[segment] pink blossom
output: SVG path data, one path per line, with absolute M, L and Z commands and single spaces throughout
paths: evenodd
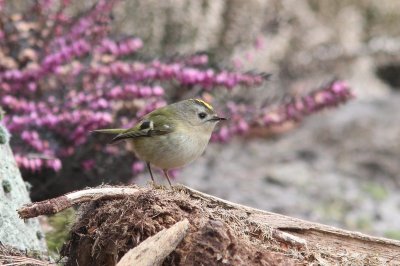
M 0 49 L 8 57 L 14 57 L 17 62 L 13 67 L 0 70 L 0 103 L 7 113 L 3 122 L 13 135 L 12 142 L 17 152 L 16 161 L 21 168 L 36 171 L 47 168 L 57 172 L 62 169 L 62 160 L 77 160 L 75 164 L 88 171 L 94 168 L 95 159 L 87 159 L 81 162 L 82 154 L 96 154 L 96 161 L 103 159 L 108 165 L 113 161 L 104 159 L 111 154 L 119 160 L 122 158 L 132 163 L 132 171 L 136 173 L 144 169 L 143 163 L 139 163 L 120 146 L 108 146 L 89 133 L 93 130 L 100 128 L 133 126 L 142 116 L 175 100 L 184 98 L 190 94 L 210 94 L 210 100 L 214 97 L 214 91 L 218 89 L 231 89 L 238 86 L 251 87 L 262 85 L 267 76 L 262 73 L 241 73 L 240 71 L 220 70 L 210 67 L 208 55 L 202 54 L 186 55 L 145 60 L 132 54 L 139 53 L 144 44 L 139 38 L 131 36 L 121 38 L 110 33 L 110 13 L 116 1 L 98 0 L 95 5 L 80 16 L 72 16 L 66 11 L 70 0 L 59 0 L 54 2 L 60 7 L 56 10 L 46 7 L 47 0 L 35 2 L 39 11 L 22 15 L 22 22 L 37 24 L 37 28 L 23 34 L 15 29 L 10 14 L 5 14 L 1 19 L 4 24 L 0 32 Z M 306 116 L 328 107 L 334 107 L 349 100 L 352 96 L 349 86 L 344 81 L 335 81 L 306 95 L 294 98 L 289 102 L 281 103 L 276 109 L 264 108 L 259 110 L 245 103 L 228 102 L 226 106 L 220 104 L 218 113 L 225 111 L 226 116 L 231 118 L 211 137 L 215 141 L 227 142 L 235 135 L 248 133 L 252 127 L 278 125 L 288 121 L 299 121 Z M 48 30 L 50 25 L 54 25 L 54 31 L 44 39 L 43 30 Z M 25 54 L 27 58 L 22 60 L 14 55 Z M 255 45 L 261 47 L 261 41 L 257 39 Z M 34 154 L 30 158 L 25 154 Z M 10 35 L 14 40 L 8 40 Z M 28 64 L 24 60 L 31 60 Z
M 255 41 L 254 46 L 256 49 L 257 50 L 262 50 L 264 48 L 265 44 L 264 40 L 263 40 L 262 36 L 257 36 L 256 40 Z
M 85 171 L 89 171 L 93 169 L 95 165 L 95 160 L 91 159 L 86 159 L 88 160 L 84 160 L 82 163 L 82 166 Z
M 152 94 L 155 96 L 160 96 L 164 95 L 164 90 L 163 88 L 159 86 L 156 86 L 152 88 Z
M 60 171 L 62 167 L 62 164 L 60 160 L 58 159 L 50 159 L 52 160 L 47 160 L 46 164 L 47 166 L 48 167 L 52 169 L 56 172 Z
M 135 174 L 142 172 L 145 168 L 145 164 L 143 162 L 139 161 L 135 161 L 132 165 L 132 172 Z
M 240 133 L 244 133 L 248 131 L 249 130 L 249 126 L 248 124 L 244 119 L 240 119 L 237 125 L 237 132 Z

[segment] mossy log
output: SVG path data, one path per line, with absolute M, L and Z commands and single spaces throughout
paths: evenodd
M 333 227 L 256 209 L 226 201 L 177 184 L 173 189 L 149 187 L 103 187 L 70 193 L 50 201 L 35 203 L 24 207 L 19 210 L 20 215 L 25 218 L 56 211 L 82 202 L 79 218 L 71 229 L 71 240 L 63 246 L 62 254 L 68 257 L 68 265 L 115 265 L 130 250 L 138 246 L 144 240 L 167 228 L 185 219 L 189 220 L 189 226 L 178 246 L 171 252 L 165 252 L 162 265 L 337 265 L 400 265 L 400 241 L 374 237 Z M 154 244 L 153 248 L 159 250 L 170 248 L 167 244 L 160 245 Z

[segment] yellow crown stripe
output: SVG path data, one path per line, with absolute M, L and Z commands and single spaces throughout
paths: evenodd
M 193 100 L 207 107 L 208 109 L 213 110 L 213 107 L 208 103 L 203 100 L 199 99 L 195 99 Z

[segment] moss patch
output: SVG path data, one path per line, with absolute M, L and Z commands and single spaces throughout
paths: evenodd
M 8 142 L 10 137 L 10 135 L 6 128 L 0 124 L 0 144 L 4 144 Z
M 53 229 L 46 233 L 46 241 L 49 251 L 55 254 L 58 254 L 62 246 L 69 238 L 69 232 L 73 223 L 75 219 L 75 211 L 72 209 L 68 209 L 53 216 L 49 217 L 49 224 Z
M 12 189 L 11 184 L 8 180 L 3 180 L 2 182 L 2 186 L 4 193 L 10 193 Z

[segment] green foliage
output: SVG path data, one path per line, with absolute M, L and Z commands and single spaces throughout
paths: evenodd
M 385 230 L 384 236 L 388 238 L 399 240 L 400 240 L 400 230 L 387 230 L 386 232 Z
M 356 228 L 359 230 L 368 231 L 372 230 L 372 221 L 370 217 L 366 216 L 364 217 L 359 217 L 356 221 Z
M 371 195 L 372 198 L 377 201 L 381 201 L 387 198 L 388 194 L 388 193 L 385 187 L 380 184 L 372 182 L 370 182 L 364 185 L 364 191 Z
M 328 198 L 320 203 L 316 210 L 323 217 L 329 219 L 333 219 L 337 221 L 343 221 L 345 218 L 345 214 L 351 210 L 351 207 L 349 203 L 342 199 L 334 198 Z
M 69 233 L 71 226 L 75 219 L 75 210 L 70 208 L 57 214 L 53 216 L 49 217 L 49 224 L 54 229 L 46 233 L 46 240 L 49 251 L 58 254 L 64 242 L 68 240 L 69 236 Z
M 1 107 L 0 105 L 0 122 L 4 117 L 5 112 L 4 111 Z

